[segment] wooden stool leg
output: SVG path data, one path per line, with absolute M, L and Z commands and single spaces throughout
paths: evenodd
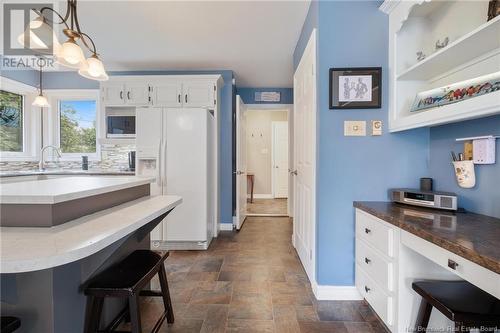
M 162 294 L 164 306 L 165 310 L 167 314 L 167 322 L 171 324 L 172 323 L 174 323 L 174 315 L 170 297 L 168 283 L 165 268 L 163 263 L 158 273 Z
M 85 316 L 84 329 L 84 333 L 95 333 L 99 328 L 103 303 L 104 299 L 102 297 L 98 297 L 90 295 L 91 296 L 87 296 L 86 311 Z
M 426 301 L 426 300 L 422 299 L 421 302 L 416 322 L 415 332 L 426 332 L 433 306 Z
M 129 302 L 130 317 L 131 321 L 132 333 L 140 333 L 142 332 L 141 325 L 140 313 L 139 304 L 139 294 L 129 296 L 128 300 Z

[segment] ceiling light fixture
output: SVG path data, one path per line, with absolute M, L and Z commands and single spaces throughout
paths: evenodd
M 47 99 L 43 94 L 42 77 L 42 70 L 44 61 L 41 60 L 43 59 L 39 59 L 38 61 L 40 65 L 39 76 L 39 94 L 35 99 L 32 104 L 34 106 L 42 108 L 49 108 L 50 106 Z
M 63 16 L 50 7 L 44 7 L 39 10 L 33 9 L 39 16 L 30 22 L 24 33 L 18 37 L 18 41 L 26 47 L 29 47 L 28 43 L 33 44 L 38 48 L 44 49 L 48 47 L 37 36 L 38 31 L 48 33 L 49 29 L 53 40 L 53 50 L 57 63 L 70 68 L 76 68 L 81 76 L 94 80 L 103 81 L 109 78 L 106 72 L 97 52 L 95 44 L 89 35 L 81 31 L 77 14 L 77 0 L 67 0 L 66 12 Z M 59 21 L 50 21 L 51 23 L 64 25 L 63 33 L 69 39 L 61 45 L 60 45 L 51 27 L 46 23 L 50 20 L 45 15 L 49 12 L 54 13 L 59 19 Z M 92 54 L 86 59 L 79 42 Z M 29 31 L 29 38 L 26 36 Z

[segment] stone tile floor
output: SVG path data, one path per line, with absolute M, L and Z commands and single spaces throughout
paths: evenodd
M 164 324 L 159 332 L 246 332 L 275 332 L 279 333 L 312 332 L 382 333 L 386 331 L 365 301 L 315 301 L 310 284 L 291 243 L 292 225 L 287 217 L 249 217 L 239 232 L 221 232 L 219 236 L 211 245 L 208 251 L 172 251 L 166 263 L 168 277 L 175 316 L 175 323 L 171 325 Z M 148 298 L 141 305 L 143 331 L 148 333 L 163 310 L 163 305 L 160 298 Z
M 247 214 L 272 214 L 284 216 L 287 216 L 287 199 L 254 199 L 252 204 L 249 200 L 247 206 Z

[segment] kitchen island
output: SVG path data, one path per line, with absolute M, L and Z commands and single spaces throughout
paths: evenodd
M 52 332 L 61 333 L 82 332 L 85 309 L 85 299 L 80 286 L 92 276 L 120 260 L 136 249 L 146 249 L 150 247 L 149 233 L 173 209 L 183 201 L 179 196 L 151 196 L 147 195 L 52 227 L 0 227 L 0 259 L 2 314 L 20 317 L 22 324 L 20 332 Z M 87 195 L 101 194 L 111 189 L 118 189 L 134 184 L 149 184 L 153 179 L 127 177 L 110 186 L 109 180 L 101 180 L 105 187 L 99 188 L 94 187 L 97 180 L 92 177 L 84 177 L 90 181 L 78 192 L 75 188 L 77 182 L 68 182 L 68 193 L 43 198 L 56 201 L 63 198 L 83 199 Z M 122 305 L 117 302 L 109 302 L 104 309 L 104 321 L 109 320 Z M 23 199 L 5 195 L 6 200 L 24 200 L 41 201 L 40 190 Z M 23 184 L 21 188 L 31 185 Z

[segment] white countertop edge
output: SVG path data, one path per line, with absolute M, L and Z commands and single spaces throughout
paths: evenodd
M 140 177 L 131 175 L 127 177 L 130 179 L 127 183 L 117 184 L 111 184 L 97 188 L 56 195 L 22 195 L 24 196 L 16 195 L 6 195 L 0 191 L 1 201 L 0 199 L 1 204 L 55 204 L 68 201 L 97 195 L 125 189 L 138 186 L 149 184 L 155 181 L 155 178 L 147 177 Z M 51 179 L 41 180 L 39 181 L 47 181 Z M 33 182 L 37 182 L 40 180 L 36 180 Z M 70 180 L 70 177 L 65 179 Z M 126 177 L 125 175 L 122 179 Z
M 35 271 L 52 268 L 80 260 L 96 253 L 124 237 L 139 229 L 154 219 L 179 205 L 183 201 L 180 196 L 170 196 L 160 196 L 167 197 L 172 200 L 166 206 L 147 215 L 135 222 L 98 241 L 68 252 L 59 252 L 49 256 L 35 258 L 27 260 L 6 260 L 0 256 L 0 274 L 6 274 L 30 272 Z M 143 202 L 143 198 L 132 201 L 109 209 L 114 210 L 121 207 L 125 209 L 134 204 L 139 204 Z M 105 210 L 94 214 L 102 214 Z M 149 197 L 149 200 L 159 197 Z M 93 214 L 82 218 L 87 218 Z

